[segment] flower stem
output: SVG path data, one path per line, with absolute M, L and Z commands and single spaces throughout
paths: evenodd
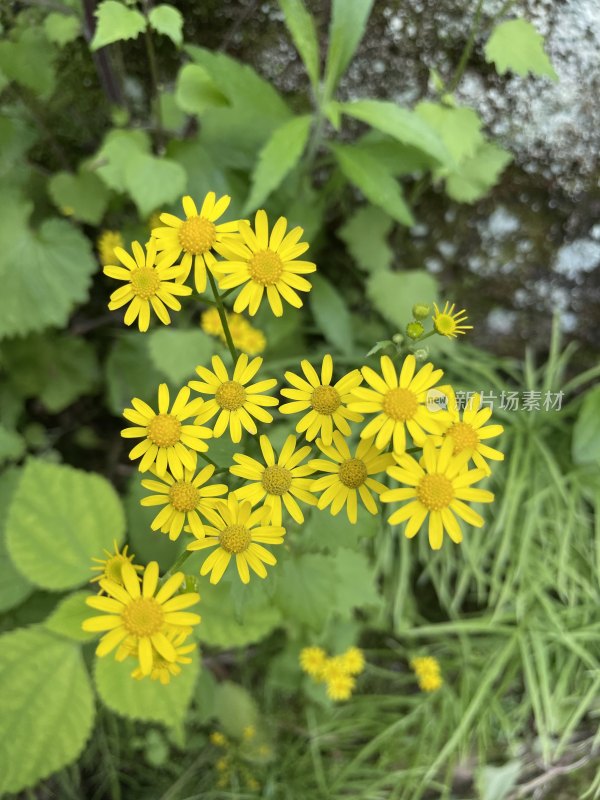
M 238 353 L 234 345 L 227 319 L 226 311 L 219 293 L 215 279 L 210 270 L 211 269 L 207 269 L 208 276 L 213 294 L 229 350 L 233 360 L 234 367 L 238 359 Z
M 160 581 L 161 585 L 185 563 L 192 554 L 192 551 L 186 550 L 176 559 L 173 565 L 169 568 Z

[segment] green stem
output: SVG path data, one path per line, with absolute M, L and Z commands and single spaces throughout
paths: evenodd
M 238 359 L 238 353 L 234 345 L 227 319 L 226 311 L 217 287 L 214 277 L 209 269 L 207 269 L 208 276 L 215 301 L 218 311 L 228 347 L 233 360 L 234 367 Z
M 160 583 L 164 584 L 168 578 L 178 570 L 188 559 L 192 555 L 192 551 L 185 550 L 176 560 L 163 576 Z
M 461 80 L 465 71 L 474 47 L 483 8 L 483 0 L 479 0 L 475 13 L 468 40 L 462 52 L 460 59 L 453 77 L 448 87 L 448 92 L 454 92 Z
M 438 332 L 434 329 L 429 332 L 422 335 L 419 339 L 415 340 L 415 343 L 419 343 L 428 338 L 436 334 Z
M 143 6 L 146 19 L 146 27 L 144 33 L 152 87 L 152 91 L 154 99 L 157 130 L 157 137 L 159 145 L 162 149 L 164 134 L 160 98 L 157 59 L 151 32 L 150 30 L 148 6 L 147 0 L 144 0 Z

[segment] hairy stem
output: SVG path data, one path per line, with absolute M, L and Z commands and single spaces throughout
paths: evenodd
M 232 357 L 234 366 L 237 362 L 238 358 L 238 353 L 234 345 L 227 319 L 226 311 L 219 293 L 215 279 L 210 270 L 211 269 L 207 269 L 208 276 L 215 301 L 229 350 Z

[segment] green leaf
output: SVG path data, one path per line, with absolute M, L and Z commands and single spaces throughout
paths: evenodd
M 359 188 L 365 197 L 375 205 L 381 208 L 400 223 L 409 226 L 414 224 L 414 218 L 404 198 L 400 184 L 389 175 L 384 165 L 374 156 L 361 151 L 353 146 L 331 145 L 334 155 L 343 174 L 349 181 Z
M 252 186 L 250 195 L 242 212 L 246 214 L 262 205 L 271 192 L 277 188 L 288 174 L 296 165 L 300 159 L 307 143 L 312 121 L 312 115 L 306 115 L 293 118 L 276 129 L 269 140 L 260 153 L 258 162 L 252 176 Z
M 44 30 L 48 40 L 56 44 L 61 48 L 77 38 L 81 33 L 81 24 L 79 19 L 76 15 L 52 12 L 48 15 L 44 21 Z
M 38 586 L 52 590 L 63 590 L 77 586 L 89 580 L 92 557 L 99 557 L 103 548 L 111 548 L 114 541 L 121 542 L 124 534 L 124 514 L 117 494 L 108 481 L 99 475 L 31 458 L 24 468 L 9 509 L 6 527 L 6 542 L 10 556 L 21 573 Z
M 481 133 L 481 121 L 477 113 L 472 108 L 458 107 L 449 107 L 439 104 L 428 102 L 420 102 L 415 109 L 416 114 L 428 123 L 438 133 L 455 162 L 454 168 L 465 159 L 473 156 L 484 141 L 484 137 Z
M 83 170 L 76 175 L 66 172 L 59 172 L 52 176 L 48 184 L 48 191 L 56 207 L 62 211 L 66 208 L 72 209 L 72 216 L 76 219 L 96 225 L 102 220 L 109 198 L 109 193 L 104 184 L 94 173 Z
M 0 508 L 5 511 L 0 516 L 0 612 L 5 611 L 18 605 L 31 593 L 33 588 L 30 582 L 17 570 L 10 557 L 5 543 L 6 511 L 9 507 L 20 478 L 20 470 L 14 468 L 3 471 L 0 477 Z
M 34 785 L 54 772 L 73 762 L 81 752 L 92 730 L 94 715 L 94 702 L 91 688 L 79 647 L 39 628 L 11 632 L 0 636 L 0 735 L 3 745 L 0 761 L 0 793 L 17 792 Z
M 333 0 L 331 22 L 329 32 L 329 44 L 325 74 L 325 84 L 324 95 L 326 100 L 331 99 L 340 79 L 346 70 L 356 51 L 364 33 L 374 0 Z
M 131 160 L 125 171 L 125 182 L 126 188 L 134 201 L 141 216 L 146 217 L 162 205 L 171 203 L 180 198 L 185 190 L 187 180 L 184 169 L 174 161 L 145 154 L 137 154 Z
M 26 120 L 19 117 L 12 118 L 6 117 L 0 117 L 0 179 L 6 187 L 10 184 L 17 186 L 24 183 L 30 173 L 30 169 L 26 162 L 25 155 L 27 151 L 37 139 L 37 132 L 28 124 Z
M 380 517 L 371 514 L 363 506 L 359 505 L 357 523 L 351 524 L 344 510 L 334 516 L 327 510 L 320 511 L 313 508 L 303 529 L 302 544 L 308 548 L 331 553 L 335 553 L 341 548 L 347 548 L 358 549 L 362 547 L 365 540 L 373 538 L 380 529 Z
M 146 29 L 146 21 L 143 14 L 133 8 L 129 8 L 116 0 L 104 0 L 99 5 L 94 13 L 97 18 L 97 24 L 95 33 L 89 48 L 94 51 L 117 41 L 134 39 Z
M 88 240 L 68 222 L 56 219 L 47 219 L 36 231 L 28 226 L 28 218 L 32 210 L 31 204 L 22 202 L 5 193 L 0 200 L 0 240 L 4 243 L 0 253 L 0 279 L 3 289 L 0 298 L 0 337 L 25 334 L 31 331 L 38 331 L 50 326 L 64 327 L 74 306 L 87 298 L 91 275 L 97 268 L 97 263 L 92 254 Z
M 151 27 L 158 32 L 169 37 L 177 47 L 183 43 L 183 17 L 180 11 L 171 5 L 162 4 L 152 8 L 148 17 Z
M 19 460 L 25 452 L 25 443 L 22 436 L 15 431 L 9 429 L 0 423 L 0 465 L 7 461 L 12 461 Z
M 116 415 L 120 416 L 124 408 L 130 405 L 132 397 L 138 397 L 144 401 L 152 404 L 156 403 L 157 390 L 158 386 L 163 379 L 163 375 L 155 368 L 149 353 L 148 343 L 146 335 L 131 332 L 123 335 L 114 345 L 107 359 L 106 365 L 107 399 L 109 407 Z
M 353 322 L 351 314 L 340 291 L 333 286 L 329 281 L 319 274 L 314 274 L 311 279 L 313 287 L 309 295 L 310 305 L 314 318 L 327 341 L 335 347 L 339 352 L 349 355 L 353 350 Z
M 214 191 L 219 196 L 225 194 L 232 194 L 232 188 L 228 179 L 215 162 L 209 151 L 199 143 L 193 140 L 185 141 L 172 141 L 167 148 L 167 156 L 181 165 L 185 170 L 187 177 L 187 193 L 198 199 L 202 198 L 210 191 Z M 228 209 L 226 219 L 235 219 L 237 204 L 232 196 L 232 201 Z
M 259 713 L 257 705 L 248 691 L 241 686 L 229 681 L 224 681 L 216 687 L 215 707 L 218 720 L 225 733 L 238 740 L 243 740 L 244 729 L 249 726 L 257 727 L 259 719 Z
M 413 175 L 434 169 L 438 162 L 423 151 L 412 146 L 402 144 L 398 141 L 382 134 L 372 129 L 354 144 L 355 148 L 372 156 L 382 163 L 390 174 L 395 177 L 400 177 L 406 175 Z
M 133 658 L 118 663 L 111 655 L 97 659 L 94 674 L 96 689 L 104 705 L 122 717 L 143 721 L 163 723 L 168 726 L 177 726 L 182 722 L 192 699 L 200 668 L 198 654 L 194 651 L 192 663 L 183 665 L 181 673 L 171 679 L 170 683 L 164 687 L 159 681 L 154 681 L 147 677 L 141 680 L 132 679 L 131 674 L 137 663 Z
M 48 98 L 54 91 L 56 84 L 56 73 L 54 65 L 56 50 L 48 41 L 41 27 L 32 26 L 19 32 L 19 38 L 14 41 L 5 40 L 0 42 L 0 70 L 6 78 L 30 90 L 44 99 Z
M 148 341 L 149 352 L 154 365 L 171 383 L 179 385 L 194 377 L 196 366 L 207 364 L 215 350 L 215 340 L 200 330 L 194 330 L 158 329 L 150 334 Z
M 82 630 L 82 622 L 90 616 L 90 607 L 86 605 L 86 599 L 93 594 L 88 591 L 80 591 L 69 595 L 60 602 L 43 624 L 46 629 L 65 638 L 81 642 L 93 641 L 97 635 Z
M 512 761 L 500 766 L 495 766 L 487 765 L 478 770 L 476 783 L 480 800 L 505 800 L 513 791 L 517 785 L 519 777 L 523 767 L 521 761 Z
M 178 73 L 175 94 L 175 98 L 178 105 L 185 113 L 200 115 L 208 108 L 228 105 L 228 101 L 204 67 L 196 64 L 185 64 Z
M 150 141 L 148 136 L 144 131 L 130 130 L 117 130 L 109 131 L 105 138 L 102 146 L 93 162 L 96 172 L 109 187 L 117 191 L 123 192 L 127 189 L 125 176 L 126 170 L 131 161 L 140 154 L 150 154 Z
M 437 299 L 437 285 L 435 279 L 424 271 L 415 270 L 402 272 L 387 272 L 381 271 L 373 273 L 367 280 L 367 294 L 375 307 L 390 324 L 394 326 L 396 330 L 403 331 L 408 322 L 412 319 L 412 307 L 417 303 L 430 303 Z
M 514 19 L 499 24 L 493 31 L 485 47 L 485 58 L 488 63 L 494 63 L 498 73 L 503 76 L 509 70 L 525 77 L 530 71 L 533 75 L 547 76 L 556 81 L 558 77 L 544 49 L 544 38 L 529 21 L 521 19 Z
M 390 216 L 376 207 L 370 205 L 361 208 L 349 219 L 339 233 L 357 264 L 363 269 L 369 272 L 375 272 L 379 270 L 387 270 L 391 266 L 393 258 L 393 252 L 388 243 L 387 238 L 394 223 Z
M 149 507 L 141 506 L 140 500 L 149 495 L 149 491 L 141 485 L 141 474 L 136 471 L 130 478 L 124 500 L 127 528 L 127 536 L 130 547 L 130 551 L 135 557 L 136 563 L 148 563 L 154 560 L 158 562 L 162 574 L 171 567 L 185 545 L 184 536 L 176 543 L 171 542 L 169 537 L 159 531 L 151 531 L 151 523 L 157 513 L 156 507 Z
M 335 554 L 335 583 L 336 593 L 335 612 L 350 619 L 355 608 L 363 611 L 368 608 L 377 607 L 381 601 L 376 589 L 375 576 L 375 570 L 363 553 L 341 547 Z
M 489 142 L 484 142 L 473 156 L 464 160 L 457 171 L 448 175 L 446 182 L 446 190 L 448 195 L 459 202 L 471 203 L 485 196 L 488 192 L 497 182 L 502 172 L 512 159 L 512 155 L 501 147 Z
M 334 561 L 331 557 L 319 554 L 305 554 L 281 557 L 278 566 L 275 600 L 286 619 L 297 622 L 317 630 L 321 628 L 327 619 L 335 602 Z
M 413 111 L 401 107 L 392 102 L 366 99 L 340 105 L 342 112 L 364 122 L 404 144 L 411 145 L 425 152 L 441 163 L 452 167 L 453 160 L 446 146 L 437 131 L 421 116 Z
M 306 8 L 302 0 L 279 0 L 279 4 L 284 14 L 286 25 L 292 37 L 293 42 L 301 57 L 313 88 L 318 87 L 320 70 L 319 59 L 319 50 L 317 34 L 313 17 Z
M 572 438 L 572 454 L 573 460 L 577 465 L 600 464 L 600 385 L 587 391 L 575 422 Z

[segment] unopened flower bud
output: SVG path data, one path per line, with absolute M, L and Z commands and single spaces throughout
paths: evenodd
M 421 323 L 416 321 L 413 321 L 407 325 L 406 331 L 407 335 L 410 339 L 416 340 L 420 338 L 423 334 L 425 329 Z
M 418 320 L 426 319 L 430 315 L 431 309 L 429 305 L 421 304 L 415 304 L 412 309 L 412 313 L 415 319 Z

